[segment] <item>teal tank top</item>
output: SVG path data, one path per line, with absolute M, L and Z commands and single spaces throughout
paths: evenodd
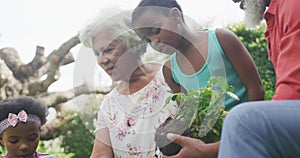
M 197 72 L 191 75 L 187 75 L 182 72 L 177 62 L 176 57 L 176 53 L 172 54 L 170 58 L 173 79 L 188 91 L 191 90 L 196 90 L 206 86 L 210 77 L 213 76 L 222 76 L 227 80 L 228 84 L 234 87 L 234 93 L 241 99 L 238 101 L 226 95 L 224 102 L 225 110 L 229 111 L 231 108 L 240 103 L 248 101 L 246 88 L 239 77 L 237 73 L 234 69 L 231 63 L 226 56 L 223 51 L 220 45 L 216 36 L 215 30 L 208 30 L 208 56 L 206 62 L 201 69 Z

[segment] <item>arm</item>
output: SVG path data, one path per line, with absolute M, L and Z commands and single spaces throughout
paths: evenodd
M 163 72 L 164 78 L 168 86 L 169 86 L 173 93 L 179 93 L 181 92 L 186 93 L 186 90 L 180 85 L 174 81 L 172 74 L 170 63 L 169 59 L 164 65 L 163 68 Z
M 226 29 L 219 29 L 216 33 L 217 36 L 221 46 L 228 59 L 229 59 L 238 75 L 245 86 L 247 90 L 248 94 L 248 101 L 264 100 L 264 91 L 262 83 L 258 72 L 255 64 L 252 58 L 247 50 L 240 41 L 234 33 Z
M 173 156 L 163 156 L 163 158 L 207 158 L 217 158 L 219 147 L 220 142 L 206 144 L 202 141 L 198 139 L 187 137 L 182 136 L 173 134 L 168 134 L 168 139 L 172 141 L 173 139 L 173 142 L 179 144 L 182 148 L 178 154 Z
M 300 98 L 300 66 L 299 61 L 300 55 L 299 50 L 300 52 L 300 29 L 299 25 L 300 21 L 300 16 L 298 7 L 300 4 L 300 0 L 290 0 L 289 3 L 278 2 L 279 9 L 277 25 L 274 26 L 274 29 L 277 29 L 279 33 L 276 35 L 280 38 L 277 45 L 270 46 L 274 49 L 278 48 L 278 55 L 274 52 L 268 52 L 272 55 L 271 59 L 274 64 L 274 68 L 276 73 L 276 92 L 272 99 L 275 100 L 298 99 Z M 274 41 L 277 39 L 270 39 Z
M 96 139 L 94 140 L 94 144 L 91 156 L 89 157 L 92 158 L 114 158 L 110 140 L 109 134 L 109 130 L 106 128 L 103 129 L 101 129 L 96 132 Z

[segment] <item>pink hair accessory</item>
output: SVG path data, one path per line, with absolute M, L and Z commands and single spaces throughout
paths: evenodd
M 19 122 L 26 122 L 27 120 L 27 113 L 23 110 L 19 112 L 18 115 L 11 113 L 9 113 L 8 117 L 8 121 L 10 125 L 14 127 Z
M 7 128 L 10 126 L 14 127 L 16 126 L 18 122 L 25 122 L 23 123 L 27 122 L 27 121 L 36 123 L 39 126 L 41 126 L 41 121 L 39 117 L 35 115 L 30 114 L 26 115 L 28 114 L 23 110 L 21 110 L 18 114 L 18 115 L 11 113 L 9 113 L 8 118 L 7 118 L 0 122 L 0 134 Z

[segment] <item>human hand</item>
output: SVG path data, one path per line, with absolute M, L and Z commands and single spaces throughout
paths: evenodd
M 179 153 L 175 155 L 171 156 L 163 156 L 163 158 L 216 158 L 217 156 L 218 151 L 219 143 L 216 143 L 206 144 L 202 141 L 198 139 L 187 137 L 169 133 L 168 135 L 167 133 L 167 138 L 171 141 L 178 144 L 182 147 Z

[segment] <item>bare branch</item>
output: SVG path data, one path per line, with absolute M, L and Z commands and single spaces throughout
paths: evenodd
M 19 80 L 16 80 L 11 71 L 7 66 L 3 60 L 1 58 L 0 61 L 0 98 L 1 100 L 8 97 L 14 96 L 18 96 L 25 93 L 22 92 L 27 91 L 22 89 L 24 89 L 23 86 Z
M 58 104 L 67 102 L 68 101 L 80 95 L 85 94 L 90 94 L 94 93 L 95 94 L 102 94 L 104 95 L 110 92 L 111 91 L 111 87 L 104 88 L 100 90 L 98 89 L 92 89 L 89 87 L 87 83 L 86 83 L 84 84 L 83 84 L 70 90 L 57 92 L 47 93 L 42 94 L 39 96 L 38 97 L 40 101 L 44 103 L 47 107 L 52 107 Z
M 23 63 L 20 59 L 16 50 L 12 48 L 4 48 L 0 50 L 0 54 L 1 58 L 5 61 L 6 64 L 12 72 L 16 79 L 20 80 L 21 82 L 25 82 L 29 77 L 33 76 L 36 72 L 46 61 L 46 59 L 44 55 L 44 48 L 39 46 L 37 46 L 36 54 L 33 60 L 28 64 L 23 64 Z
M 43 65 L 47 62 L 47 60 L 45 56 L 44 55 L 44 49 L 45 51 L 44 47 L 38 46 L 37 45 L 36 52 L 34 59 L 28 64 L 28 67 L 31 67 L 33 71 L 33 73 L 34 73 Z M 32 74 L 29 76 L 27 77 L 30 77 L 32 75 L 34 75 Z
M 37 78 L 33 79 L 32 77 L 28 86 L 29 95 L 34 95 L 47 92 L 49 86 L 53 83 L 59 79 L 60 75 L 59 68 L 61 65 L 65 65 L 74 62 L 74 58 L 72 54 L 70 53 L 70 49 L 80 43 L 80 41 L 77 35 L 76 35 L 61 45 L 58 49 L 59 50 L 54 50 L 47 58 L 47 63 L 42 66 L 38 72 L 38 76 L 47 75 L 46 79 L 40 82 L 39 78 Z
M 50 64 L 47 70 L 47 76 L 46 80 L 42 81 L 42 83 L 41 83 L 45 89 L 48 89 L 49 86 L 58 79 L 57 77 L 59 69 L 59 66 L 62 64 L 64 57 L 71 51 L 69 50 L 81 42 L 80 41 L 77 34 L 76 36 L 73 37 L 66 42 L 61 45 L 57 51 L 55 51 L 49 55 L 49 59 Z

